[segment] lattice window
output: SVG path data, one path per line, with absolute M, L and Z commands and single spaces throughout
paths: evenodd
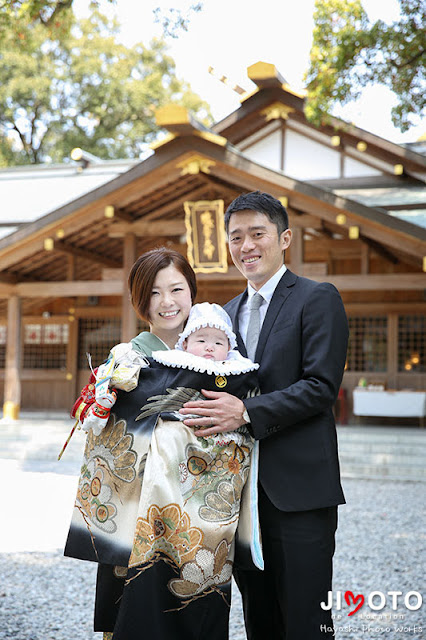
M 403 372 L 422 373 L 426 372 L 426 364 L 425 360 L 426 356 L 426 318 L 422 315 L 405 315 L 398 318 L 398 371 Z
M 120 318 L 95 318 L 91 319 L 81 319 L 79 323 L 79 350 L 78 365 L 80 369 L 84 369 L 88 368 L 88 362 L 86 353 L 90 353 L 92 360 L 92 366 L 95 367 L 105 361 L 111 348 L 115 345 L 121 342 L 121 322 Z
M 349 325 L 350 333 L 348 351 L 347 370 L 350 371 L 386 372 L 387 368 L 387 320 L 386 316 L 369 317 L 361 317 L 355 316 L 349 318 Z
M 0 325 L 0 369 L 5 369 L 6 354 L 6 350 L 7 330 L 7 326 L 5 325 Z
M 23 355 L 23 369 L 55 369 L 66 370 L 67 365 L 68 324 L 61 324 L 57 323 L 47 324 L 24 324 Z

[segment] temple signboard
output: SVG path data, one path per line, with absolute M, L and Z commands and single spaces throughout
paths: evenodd
M 192 202 L 188 201 L 184 203 L 187 244 L 188 248 L 187 252 L 188 260 L 195 272 L 202 273 L 227 272 L 228 268 L 224 219 L 224 200 L 213 200 Z

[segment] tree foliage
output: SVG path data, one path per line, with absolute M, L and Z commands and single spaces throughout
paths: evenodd
M 0 165 L 42 162 L 46 160 L 61 161 L 68 156 L 72 148 L 78 146 L 102 158 L 137 157 L 158 134 L 155 119 L 155 108 L 170 102 L 183 104 L 200 118 L 209 118 L 208 105 L 190 90 L 189 85 L 176 79 L 174 62 L 168 54 L 164 40 L 153 40 L 148 47 L 140 43 L 130 49 L 117 41 L 118 24 L 110 21 L 95 9 L 90 18 L 76 22 L 70 15 L 70 28 L 47 33 L 45 26 L 38 21 L 31 24 L 16 37 L 12 32 L 4 39 L 0 53 Z
M 198 2 L 190 5 L 186 11 L 178 8 L 169 8 L 165 10 L 158 7 L 153 11 L 156 22 L 161 24 L 163 29 L 163 33 L 165 37 L 177 38 L 181 31 L 188 31 L 192 14 L 200 12 L 202 10 L 204 3 L 202 2 Z
M 381 84 L 390 88 L 397 95 L 398 103 L 392 110 L 393 124 L 405 132 L 411 125 L 413 116 L 424 114 L 426 89 L 425 76 L 426 50 L 426 37 L 424 29 L 426 9 L 425 0 L 400 0 L 400 19 L 388 25 L 382 19 L 371 24 L 360 0 L 315 0 L 313 43 L 310 54 L 310 66 L 306 75 L 308 95 L 307 117 L 318 124 L 327 120 L 327 115 L 337 103 L 344 104 L 359 97 L 362 88 L 370 84 Z

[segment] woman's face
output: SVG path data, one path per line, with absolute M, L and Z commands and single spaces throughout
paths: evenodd
M 149 320 L 152 332 L 162 339 L 167 343 L 167 335 L 174 339 L 181 332 L 189 314 L 192 304 L 190 288 L 184 275 L 171 263 L 168 267 L 164 268 L 158 272 L 153 285 L 149 310 Z

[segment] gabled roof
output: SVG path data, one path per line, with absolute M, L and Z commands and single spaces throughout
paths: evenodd
M 120 160 L 118 161 L 102 161 L 85 166 L 79 162 L 50 165 L 49 164 L 13 167 L 5 169 L 0 169 L 0 191 L 2 202 L 8 205 L 3 208 L 0 218 L 0 238 L 10 234 L 24 224 L 30 223 L 72 201 L 84 194 L 109 181 L 140 161 L 138 160 Z
M 407 253 L 419 260 L 423 257 L 426 231 L 412 224 L 390 217 L 385 211 L 369 207 L 308 183 L 296 180 L 251 161 L 228 143 L 194 127 L 190 135 L 174 136 L 157 147 L 155 154 L 114 179 L 33 222 L 0 241 L 0 270 L 11 277 L 11 281 L 30 277 L 44 279 L 50 263 L 57 263 L 54 257 L 67 252 L 67 247 L 89 252 L 105 265 L 121 265 L 122 247 L 114 235 L 114 228 L 124 224 L 129 229 L 139 221 L 166 223 L 182 215 L 182 203 L 187 199 L 211 197 L 223 197 L 229 201 L 241 192 L 258 189 L 268 191 L 278 197 L 287 197 L 289 210 L 295 217 L 315 216 L 344 234 L 352 224 L 359 226 L 361 235 L 382 242 L 390 248 Z M 52 266 L 51 279 L 62 279 L 66 270 L 63 260 Z M 55 251 L 45 251 L 44 241 L 48 236 L 54 239 Z M 105 217 L 105 206 L 115 207 L 115 216 L 112 220 Z M 336 218 L 340 213 L 346 216 L 346 223 L 338 226 Z M 166 225 L 159 237 L 168 234 Z
M 318 128 L 311 124 L 304 115 L 305 99 L 303 95 L 292 90 L 275 67 L 271 64 L 260 62 L 248 68 L 248 76 L 257 85 L 257 89 L 241 97 L 241 107 L 214 125 L 213 131 L 226 137 L 232 144 L 238 144 L 266 126 L 270 118 L 280 117 L 289 124 L 300 125 L 317 132 Z M 401 180 L 408 176 L 416 180 L 424 181 L 426 177 L 426 156 L 416 152 L 405 146 L 396 144 L 337 118 L 331 117 L 329 123 L 321 126 L 321 132 L 329 137 L 331 146 L 341 145 L 352 148 L 360 159 L 367 156 L 387 164 L 389 173 L 401 176 Z M 283 112 L 279 114 L 279 105 L 283 106 Z M 271 108 L 276 110 L 276 114 L 271 113 Z
M 107 280 L 102 282 L 104 268 L 122 268 L 124 261 L 124 239 L 129 233 L 137 237 L 137 253 L 165 243 L 183 252 L 185 247 L 184 201 L 224 199 L 226 207 L 239 193 L 260 189 L 285 200 L 290 215 L 290 226 L 303 229 L 311 240 L 310 247 L 321 242 L 326 243 L 328 252 L 338 251 L 345 256 L 349 241 L 351 256 L 359 256 L 363 244 L 394 265 L 401 265 L 403 272 L 399 276 L 398 286 L 415 281 L 415 287 L 419 288 L 423 258 L 426 254 L 426 229 L 391 216 L 384 209 L 367 206 L 320 186 L 294 179 L 251 160 L 225 138 L 201 126 L 180 108 L 160 110 L 159 121 L 170 133 L 156 145 L 152 155 L 116 177 L 22 227 L 7 237 L 0 240 L 0 298 L 15 293 L 22 297 L 46 297 L 46 282 L 58 283 L 57 289 L 50 283 L 47 295 L 83 295 L 87 289 L 81 281 L 96 282 L 97 295 L 121 295 L 123 282 Z M 221 282 L 241 281 L 241 276 L 232 265 L 226 277 L 221 273 Z M 5 313 L 5 300 L 0 302 L 0 315 Z M 351 287 L 360 280 L 354 276 Z

